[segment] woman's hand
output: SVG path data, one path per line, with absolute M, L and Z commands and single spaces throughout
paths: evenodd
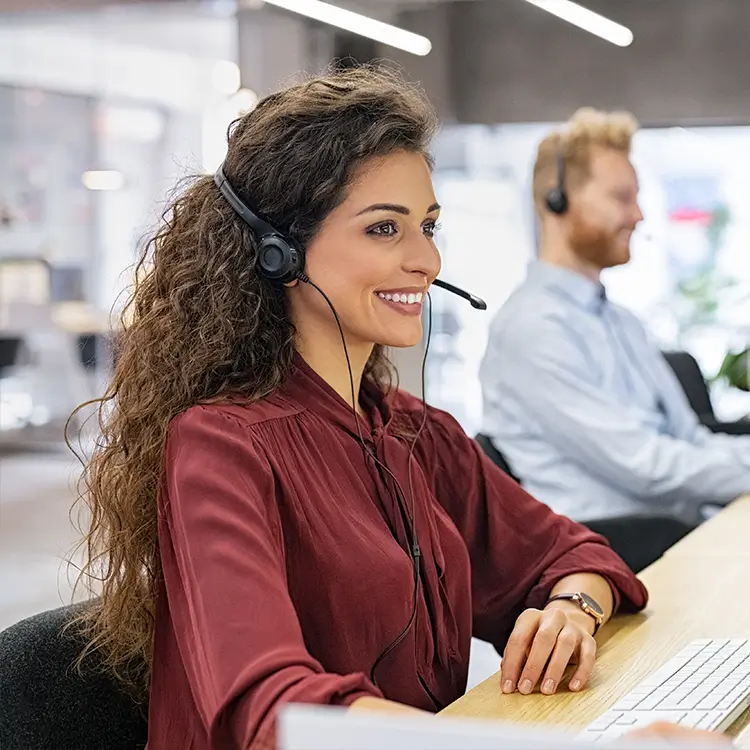
M 567 602 L 553 602 L 545 610 L 529 609 L 521 614 L 509 639 L 504 652 L 501 667 L 501 683 L 503 693 L 511 693 L 517 689 L 523 694 L 530 694 L 541 679 L 541 692 L 549 696 L 556 692 L 566 668 L 572 660 L 579 665 L 569 681 L 569 690 L 580 691 L 587 682 L 593 670 L 596 656 L 596 643 L 591 634 L 595 624 L 593 618 L 581 611 L 574 603 L 571 607 Z
M 689 728 L 664 722 L 659 722 L 628 733 L 625 737 L 629 739 L 651 739 L 674 740 L 679 743 L 697 743 L 722 746 L 733 745 L 732 740 L 728 737 L 719 733 Z

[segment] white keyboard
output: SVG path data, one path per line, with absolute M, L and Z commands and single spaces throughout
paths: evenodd
M 750 639 L 705 639 L 694 641 L 647 678 L 586 728 L 580 737 L 597 742 L 609 742 L 634 729 L 659 721 L 665 721 L 695 728 L 720 731 L 728 728 L 750 704 Z

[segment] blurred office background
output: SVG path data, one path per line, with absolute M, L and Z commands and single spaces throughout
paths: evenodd
M 110 365 L 107 341 L 143 233 L 155 223 L 170 188 L 184 175 L 214 170 L 222 158 L 228 122 L 301 70 L 317 71 L 333 60 L 392 59 L 425 85 L 445 123 L 436 145 L 436 189 L 444 210 L 439 244 L 444 257 L 443 277 L 487 299 L 489 310 L 483 314 L 438 290 L 433 293 L 434 326 L 427 385 L 428 400 L 452 412 L 472 435 L 478 427 L 481 405 L 477 371 L 491 317 L 522 278 L 535 252 L 535 225 L 530 196 L 530 171 L 537 143 L 547 130 L 582 105 L 632 110 L 645 126 L 635 141 L 634 159 L 640 175 L 644 221 L 634 242 L 634 262 L 606 277 L 611 296 L 643 315 L 663 348 L 692 351 L 710 382 L 718 416 L 731 419 L 750 411 L 750 394 L 717 376 L 726 357 L 750 346 L 750 209 L 746 192 L 750 161 L 750 103 L 744 84 L 750 61 L 750 7 L 745 0 L 582 0 L 583 5 L 624 26 L 609 41 L 545 11 L 565 4 L 557 0 L 334 0 L 332 4 L 425 36 L 408 50 L 368 38 L 372 26 L 363 21 L 358 35 L 290 10 L 320 10 L 320 4 L 303 0 L 212 0 L 206 1 L 0 0 L 0 628 L 26 615 L 70 600 L 71 575 L 62 561 L 77 536 L 69 517 L 77 466 L 62 442 L 62 424 L 75 405 L 102 392 Z M 397 354 L 403 385 L 418 389 L 420 350 Z

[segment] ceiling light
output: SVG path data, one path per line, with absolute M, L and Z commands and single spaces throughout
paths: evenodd
M 118 190 L 124 187 L 125 181 L 124 175 L 120 172 L 115 170 L 91 170 L 83 173 L 82 178 L 82 182 L 87 189 L 97 191 L 111 191 Z
M 611 20 L 570 0 L 525 0 L 528 2 L 578 27 L 604 39 L 618 46 L 627 47 L 633 42 L 634 37 L 632 31 L 626 27 Z
M 107 105 L 102 108 L 100 121 L 102 130 L 107 136 L 146 143 L 152 143 L 157 141 L 162 137 L 165 126 L 164 117 L 158 110 L 138 107 L 111 105 Z
M 374 40 L 419 56 L 426 56 L 431 50 L 432 46 L 430 40 L 425 37 L 351 11 L 317 0 L 266 0 L 267 3 L 308 17 Z
M 241 88 L 230 98 L 230 105 L 236 112 L 236 116 L 238 117 L 254 109 L 258 102 L 259 98 L 256 92 L 247 88 Z
M 218 60 L 214 65 L 212 71 L 212 82 L 215 90 L 224 95 L 232 95 L 236 93 L 240 87 L 241 79 L 240 67 L 234 62 L 227 60 Z

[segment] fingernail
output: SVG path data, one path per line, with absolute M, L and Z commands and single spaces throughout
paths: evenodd
M 581 683 L 579 679 L 574 679 L 569 683 L 569 687 L 571 691 L 577 691 L 581 688 Z
M 511 680 L 506 680 L 503 684 L 502 689 L 503 693 L 508 694 L 512 693 L 513 691 L 513 684 Z
M 520 684 L 519 691 L 523 694 L 527 694 L 531 692 L 533 686 L 530 680 L 526 679 Z
M 554 693 L 555 689 L 555 682 L 551 679 L 549 679 L 544 682 L 542 689 L 543 694 L 550 694 Z

